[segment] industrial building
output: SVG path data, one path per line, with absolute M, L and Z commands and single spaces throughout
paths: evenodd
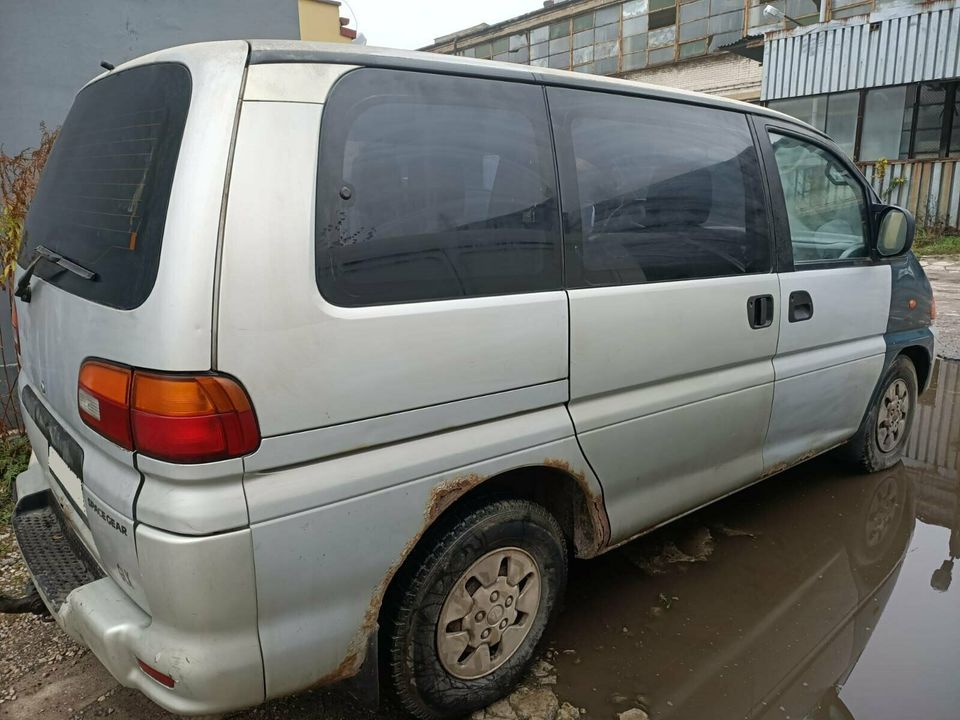
M 802 119 L 829 133 L 861 167 L 885 200 L 909 207 L 924 223 L 956 227 L 960 222 L 960 113 L 957 106 L 957 84 L 960 79 L 960 1 L 914 2 L 907 0 L 711 0 L 570 0 L 546 3 L 539 10 L 492 25 L 483 24 L 437 38 L 430 51 L 613 76 L 701 91 L 768 105 Z

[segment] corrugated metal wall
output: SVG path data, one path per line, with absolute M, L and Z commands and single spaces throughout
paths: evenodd
M 960 425 L 960 408 L 956 400 L 960 394 L 960 363 L 939 360 L 936 387 L 920 400 L 912 431 L 905 449 L 905 465 L 910 469 L 915 481 L 916 515 L 924 522 L 955 530 L 960 515 Z
M 893 17 L 870 23 L 861 18 L 825 29 L 787 36 L 775 35 L 765 42 L 761 99 L 768 100 L 956 77 L 960 75 L 960 56 L 957 51 L 960 38 L 960 8 L 949 7 L 898 17 Z
M 915 463 L 948 472 L 955 478 L 960 470 L 960 405 L 956 402 L 960 392 L 960 363 L 940 360 L 937 369 L 936 385 L 929 394 L 920 399 L 912 431 L 905 449 L 905 456 Z
M 907 208 L 920 220 L 930 223 L 941 222 L 952 228 L 960 227 L 960 160 L 915 160 L 911 161 L 890 161 L 882 177 L 877 174 L 877 163 L 860 163 L 861 170 L 885 202 Z

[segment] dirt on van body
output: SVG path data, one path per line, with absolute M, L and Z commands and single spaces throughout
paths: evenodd
M 834 717 L 951 720 L 960 706 L 960 580 L 953 582 L 953 564 L 960 559 L 960 363 L 940 362 L 932 390 L 921 399 L 905 463 L 876 475 L 860 475 L 829 457 L 815 459 L 591 561 L 573 562 L 564 610 L 547 636 L 542 655 L 522 687 L 509 697 L 472 716 L 472 720 L 633 720 Z M 0 719 L 115 718 L 153 720 L 173 718 L 135 691 L 118 686 L 90 652 L 74 644 L 54 624 L 32 615 L 0 616 Z M 318 690 L 227 716 L 230 720 L 271 719 L 367 720 L 404 717 L 397 709 L 368 710 L 337 690 Z M 0 533 L 0 591 L 18 591 L 27 576 L 9 533 Z

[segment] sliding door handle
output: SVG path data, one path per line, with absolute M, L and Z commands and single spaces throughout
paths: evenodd
M 789 297 L 788 306 L 788 319 L 790 323 L 808 320 L 813 316 L 814 309 L 812 299 L 810 295 L 807 291 L 792 291 Z
M 748 321 L 752 329 L 759 329 L 768 327 L 772 324 L 774 303 L 773 295 L 763 295 L 753 296 L 748 299 L 747 306 Z

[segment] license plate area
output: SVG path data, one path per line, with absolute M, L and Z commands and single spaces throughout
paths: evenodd
M 51 444 L 48 451 L 48 468 L 54 479 L 58 484 L 68 500 L 81 518 L 86 519 L 85 505 L 82 486 L 82 480 L 72 471 L 63 458 Z

